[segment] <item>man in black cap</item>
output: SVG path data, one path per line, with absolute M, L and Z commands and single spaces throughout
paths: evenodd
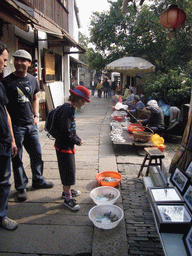
M 32 186 L 34 189 L 49 188 L 53 188 L 53 183 L 46 181 L 43 175 L 43 164 L 41 148 L 39 137 L 38 126 L 37 128 L 38 120 L 38 111 L 39 107 L 37 94 L 40 90 L 36 78 L 31 75 L 27 72 L 29 67 L 31 66 L 32 59 L 31 54 L 24 50 L 18 50 L 13 54 L 14 60 L 15 71 L 3 79 L 2 82 L 4 84 L 9 102 L 8 106 L 8 110 L 10 114 L 12 120 L 15 139 L 18 150 L 18 153 L 16 157 L 12 159 L 14 176 L 15 187 L 18 192 L 17 196 L 19 201 L 23 201 L 27 200 L 27 190 L 28 178 L 25 172 L 22 160 L 23 146 L 24 146 L 30 157 L 32 174 Z

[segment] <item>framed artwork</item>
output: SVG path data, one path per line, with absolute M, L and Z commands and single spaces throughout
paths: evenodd
M 187 184 L 189 181 L 188 177 L 182 172 L 177 168 L 176 168 L 174 172 L 171 176 L 170 179 L 174 186 L 175 185 L 178 189 L 182 194 L 183 194 Z
M 188 206 L 191 211 L 192 211 L 192 185 L 189 185 L 189 186 L 186 191 L 184 195 L 183 194 L 183 198 L 185 202 Z
M 147 190 L 149 198 L 152 203 L 156 203 L 173 202 L 177 203 L 178 202 L 184 202 L 184 201 L 177 188 L 176 187 L 172 187 L 162 188 L 156 187 L 154 188 L 150 188 Z
M 186 170 L 186 172 L 185 172 L 188 177 L 192 180 L 192 162 L 191 162 Z
M 192 217 L 190 212 L 185 203 L 154 203 L 154 209 L 159 229 L 160 232 L 171 233 L 181 233 L 183 234 L 189 231 L 189 227 L 190 229 Z
M 191 227 L 187 235 L 184 236 L 183 239 L 185 246 L 189 255 L 192 255 L 192 227 Z

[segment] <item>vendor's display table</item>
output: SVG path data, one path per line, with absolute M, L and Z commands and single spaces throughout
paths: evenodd
M 162 232 L 159 230 L 159 226 L 157 218 L 157 215 L 153 206 L 154 202 L 151 201 L 151 197 L 149 195 L 149 190 L 154 188 L 153 185 L 152 179 L 149 177 L 143 177 L 145 186 L 149 199 L 149 201 L 154 219 L 158 234 L 164 251 L 165 256 L 186 256 L 190 255 L 188 254 L 183 240 L 184 234 L 180 232 L 178 233 L 173 233 L 169 231 L 167 232 Z M 170 203 L 169 202 L 169 201 L 165 199 L 164 201 L 165 205 Z M 164 189 L 166 190 L 165 186 L 164 188 L 155 188 L 158 189 Z M 172 187 L 168 187 L 167 189 L 174 188 L 173 185 Z M 183 202 L 183 199 L 180 200 Z M 173 201 L 170 202 L 173 203 Z M 162 202 L 163 204 L 163 199 Z
M 127 113 L 123 110 L 121 111 L 114 111 L 112 115 L 111 116 L 112 119 L 110 124 L 111 126 L 111 139 L 115 149 L 116 146 L 135 146 L 139 155 L 143 155 L 145 154 L 144 149 L 144 147 L 150 147 L 154 146 L 153 142 L 149 141 L 147 142 L 143 142 L 135 141 L 135 140 L 132 134 L 128 131 L 128 127 L 131 123 L 129 118 L 127 118 Z M 115 121 L 116 119 L 116 117 L 123 117 L 122 121 Z
M 121 145 L 125 145 L 130 146 L 132 145 L 138 147 L 136 148 L 140 148 L 144 149 L 144 147 L 150 147 L 155 145 L 150 141 L 148 142 L 139 142 L 135 141 L 132 134 L 127 131 L 129 130 L 124 130 L 122 134 L 123 139 L 125 140 L 124 142 L 118 141 L 112 141 L 114 146 Z

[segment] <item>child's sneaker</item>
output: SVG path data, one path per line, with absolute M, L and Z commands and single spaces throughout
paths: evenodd
M 81 191 L 73 189 L 71 189 L 71 191 L 72 197 L 76 197 L 80 195 L 81 193 Z M 65 199 L 65 194 L 64 191 L 62 194 L 62 198 Z
M 75 199 L 72 199 L 68 200 L 64 200 L 64 205 L 66 206 L 73 211 L 78 211 L 80 208 L 81 207 L 77 204 Z

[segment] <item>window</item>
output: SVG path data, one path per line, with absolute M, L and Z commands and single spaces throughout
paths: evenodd
M 58 81 L 62 81 L 62 56 L 56 53 L 55 54 L 55 80 Z
M 50 51 L 46 49 L 44 49 L 44 82 L 51 82 L 58 81 L 62 81 L 62 57 L 61 55 Z

